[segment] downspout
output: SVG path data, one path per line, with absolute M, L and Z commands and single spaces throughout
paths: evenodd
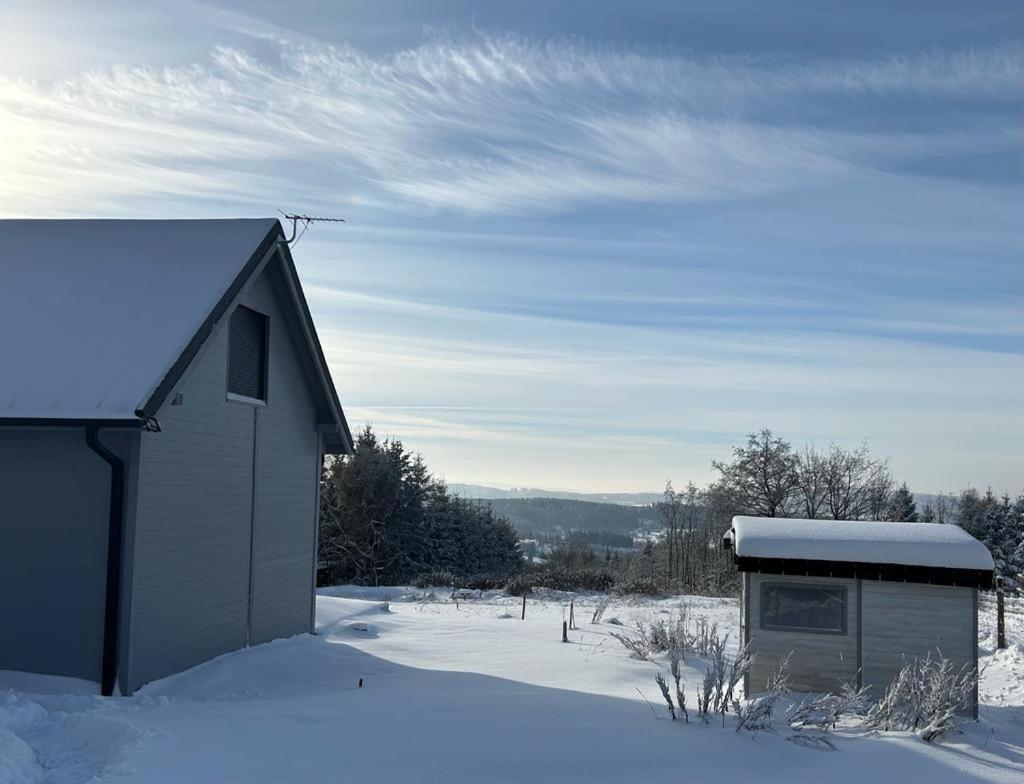
M 88 425 L 85 430 L 87 446 L 111 466 L 106 579 L 101 681 L 101 695 L 112 696 L 117 674 L 117 643 L 119 634 L 122 557 L 123 516 L 125 486 L 124 462 L 99 440 L 97 425 Z

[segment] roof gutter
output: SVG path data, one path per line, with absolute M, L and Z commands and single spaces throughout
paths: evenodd
M 109 464 L 111 469 L 106 579 L 101 681 L 101 695 L 112 696 L 117 674 L 117 642 L 119 634 L 123 528 L 125 485 L 124 462 L 99 440 L 98 425 L 90 424 L 85 429 L 87 446 Z

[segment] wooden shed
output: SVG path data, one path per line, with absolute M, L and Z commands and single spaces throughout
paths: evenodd
M 762 691 L 781 658 L 789 653 L 791 686 L 798 691 L 835 692 L 845 683 L 867 686 L 876 697 L 886 688 L 907 660 L 941 654 L 959 667 L 966 665 L 977 671 L 977 589 L 991 586 L 994 562 L 985 546 L 958 526 L 937 524 L 762 518 L 735 516 L 725 541 L 742 576 L 741 637 L 758 654 L 745 684 L 747 693 Z
M 312 630 L 319 479 L 324 454 L 350 453 L 351 438 L 280 223 L 276 220 L 1 220 L 0 354 L 0 489 L 0 667 L 96 681 L 102 694 L 130 693 L 141 685 L 237 648 Z

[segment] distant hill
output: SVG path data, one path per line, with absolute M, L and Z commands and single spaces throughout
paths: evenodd
M 467 498 L 491 499 L 528 498 L 557 498 L 632 506 L 648 505 L 661 499 L 662 494 L 658 492 L 610 493 L 586 493 L 570 491 L 555 491 L 532 488 L 517 488 L 505 489 L 473 484 L 453 483 L 448 485 L 449 489 L 461 496 Z
M 619 534 L 630 534 L 636 530 L 652 528 L 656 516 L 649 507 L 559 498 L 480 498 L 481 503 L 488 503 L 497 514 L 507 518 L 520 534 L 540 533 L 565 535 L 575 531 L 595 531 Z

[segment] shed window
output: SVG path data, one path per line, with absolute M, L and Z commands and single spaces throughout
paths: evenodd
M 778 582 L 761 584 L 760 619 L 762 628 L 772 630 L 842 634 L 846 634 L 846 588 L 842 586 L 814 585 Z
M 262 401 L 266 401 L 267 329 L 268 317 L 244 306 L 238 306 L 230 317 L 228 372 L 227 390 L 229 394 Z

